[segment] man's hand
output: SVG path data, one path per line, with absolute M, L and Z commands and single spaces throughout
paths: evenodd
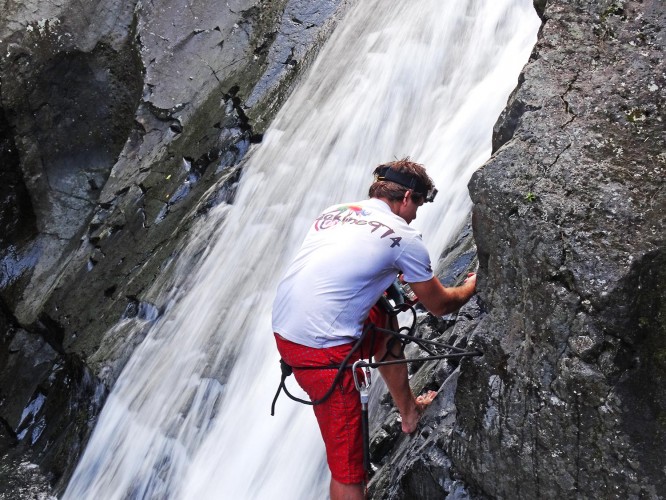
M 444 287 L 435 276 L 428 281 L 409 283 L 412 289 L 418 297 L 420 302 L 433 314 L 439 316 L 456 311 L 469 300 L 476 290 L 476 273 L 469 273 L 463 284 L 457 287 Z

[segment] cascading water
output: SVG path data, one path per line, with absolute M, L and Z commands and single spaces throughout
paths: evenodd
M 536 39 L 539 22 L 530 0 L 359 0 L 339 26 L 300 86 L 284 105 L 262 144 L 250 154 L 234 205 L 219 207 L 193 229 L 191 253 L 209 233 L 215 233 L 195 273 L 174 278 L 178 286 L 163 295 L 165 310 L 127 364 L 105 406 L 87 448 L 63 498 L 72 499 L 166 498 L 219 499 L 324 498 L 327 494 L 328 475 L 323 448 L 311 409 L 281 397 L 274 418 L 268 412 L 280 374 L 270 323 L 270 309 L 276 284 L 311 220 L 325 205 L 364 198 L 376 164 L 406 155 L 425 165 L 440 191 L 435 204 L 423 206 L 414 225 L 421 229 L 434 260 L 461 228 L 471 208 L 466 185 L 473 171 L 489 157 L 492 128 Z

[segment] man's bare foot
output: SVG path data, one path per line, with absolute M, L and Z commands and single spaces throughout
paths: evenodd
M 402 425 L 402 431 L 409 434 L 413 433 L 416 429 L 421 416 L 426 407 L 432 403 L 437 394 L 437 392 L 431 390 L 426 393 L 415 398 L 414 402 L 414 406 L 411 412 L 407 415 L 401 415 Z

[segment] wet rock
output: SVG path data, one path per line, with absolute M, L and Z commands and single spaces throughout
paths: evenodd
M 477 265 L 477 251 L 473 236 L 472 229 L 471 214 L 470 218 L 459 236 L 450 247 L 446 248 L 442 253 L 440 258 L 436 265 L 437 269 L 444 269 L 443 273 L 439 277 L 441 282 L 446 286 L 454 286 L 460 283 L 466 275 L 466 271 L 471 271 L 476 269 Z
M 40 334 L 20 328 L 4 309 L 0 321 L 4 334 L 0 348 L 0 458 L 0 498 L 46 498 L 53 485 L 58 489 L 64 487 L 62 480 L 69 476 L 94 424 L 106 395 L 105 387 L 78 358 L 58 353 Z
M 56 497 L 51 494 L 51 488 L 48 479 L 41 474 L 39 467 L 35 464 L 10 458 L 7 454 L 0 457 L 0 475 L 4 478 L 0 485 L 0 500 L 13 500 L 20 499 L 43 500 L 55 500 Z
M 664 159 L 663 108 L 666 95 L 663 74 L 664 29 L 666 18 L 659 2 L 578 2 L 576 6 L 549 0 L 541 17 L 545 20 L 535 50 L 505 111 L 495 127 L 494 157 L 471 178 L 470 190 L 474 203 L 474 231 L 480 259 L 480 296 L 487 309 L 478 318 L 470 341 L 484 351 L 483 358 L 462 361 L 456 397 L 457 419 L 447 451 L 459 473 L 474 486 L 493 497 L 516 498 L 558 497 L 655 498 L 665 495 L 663 410 L 666 406 L 664 365 L 658 360 L 664 344 L 664 198 L 663 183 Z
M 0 289 L 5 290 L 5 298 L 13 307 L 18 290 L 22 289 L 37 261 L 37 252 L 34 245 L 29 242 L 38 234 L 29 194 L 21 172 L 19 151 L 10 131 L 10 125 L 6 118 L 4 111 L 0 108 L 0 163 L 2 167 L 0 171 L 0 224 L 4 230 L 0 234 L 0 265 L 2 269 L 0 276 Z
M 459 371 L 455 370 L 438 388 L 438 396 L 428 408 L 424 414 L 417 430 L 413 435 L 408 436 L 402 433 L 398 424 L 387 429 L 386 423 L 372 434 L 371 447 L 371 458 L 376 468 L 369 484 L 369 498 L 378 499 L 444 498 L 469 499 L 482 499 L 486 497 L 477 491 L 471 490 L 459 477 L 445 451 L 445 444 L 451 432 L 456 413 L 454 398 Z M 390 448 L 390 454 L 385 450 Z

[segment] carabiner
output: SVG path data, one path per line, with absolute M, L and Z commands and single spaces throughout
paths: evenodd
M 371 384 L 371 373 L 370 368 L 364 360 L 358 359 L 352 366 L 352 372 L 356 389 L 361 393 L 361 398 L 363 403 L 363 396 L 365 392 L 366 398 Z M 363 373 L 363 381 L 359 381 L 359 373 Z M 367 398 L 365 402 L 367 404 Z

